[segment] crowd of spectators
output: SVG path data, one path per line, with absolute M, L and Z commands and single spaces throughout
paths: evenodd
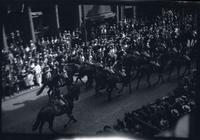
M 194 70 L 193 74 L 190 75 L 181 79 L 176 89 L 172 92 L 168 94 L 168 95 L 156 100 L 154 103 L 142 106 L 141 108 L 131 112 L 128 112 L 124 114 L 124 118 L 122 120 L 118 119 L 116 124 L 111 127 L 112 126 L 105 126 L 103 131 L 99 131 L 98 133 L 100 134 L 104 134 L 104 132 L 118 132 L 130 134 L 132 134 L 136 136 L 140 136 L 145 137 L 143 136 L 151 137 L 156 135 L 166 130 L 173 129 L 175 126 L 178 120 L 185 115 L 195 110 L 196 106 L 195 99 L 197 93 L 195 87 L 196 87 L 195 83 L 196 79 L 196 73 Z
M 43 74 L 46 70 L 55 68 L 57 64 L 56 57 L 61 54 L 69 53 L 69 49 L 71 44 L 71 38 L 76 38 L 79 32 L 75 32 L 71 35 L 69 31 L 64 32 L 62 37 L 58 38 L 53 36 L 51 39 L 47 38 L 47 39 L 42 38 L 36 42 L 31 41 L 26 43 L 22 38 L 18 30 L 14 33 L 13 31 L 8 37 L 8 48 L 4 48 L 2 51 L 2 83 L 4 96 L 9 96 L 15 93 L 19 93 L 22 90 L 32 88 L 35 86 L 42 86 L 43 80 Z M 72 54 L 75 51 L 71 49 L 71 50 Z
M 90 33 L 94 37 L 86 43 L 83 38 L 82 31 L 78 30 L 70 32 L 66 31 L 58 37 L 45 38 L 41 38 L 34 42 L 33 41 L 25 42 L 19 31 L 13 32 L 8 36 L 8 49 L 4 48 L 2 51 L 3 57 L 2 74 L 3 96 L 8 96 L 27 88 L 31 88 L 36 85 L 41 86 L 43 79 L 43 73 L 48 69 L 53 69 L 57 67 L 58 63 L 57 58 L 61 55 L 63 56 L 64 62 L 69 62 L 70 56 L 77 56 L 82 61 L 93 61 L 101 63 L 106 66 L 111 67 L 122 53 L 123 54 L 127 49 L 132 50 L 138 50 L 139 52 L 146 50 L 153 55 L 156 50 L 154 50 L 155 46 L 162 46 L 173 47 L 177 44 L 178 51 L 184 51 L 189 45 L 194 44 L 196 35 L 195 25 L 191 14 L 187 14 L 183 19 L 184 23 L 181 23 L 179 18 L 175 12 L 171 10 L 167 10 L 163 16 L 157 16 L 156 19 L 147 21 L 140 19 L 136 20 L 128 19 L 123 20 L 118 24 L 111 24 L 107 23 L 97 27 Z M 170 44 L 171 38 L 174 42 Z M 179 44 L 181 41 L 182 45 Z

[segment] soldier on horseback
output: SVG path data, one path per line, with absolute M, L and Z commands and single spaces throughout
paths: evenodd
M 52 103 L 54 104 L 54 107 L 57 112 L 62 112 L 60 111 L 65 110 L 70 114 L 72 114 L 72 110 L 74 105 L 73 106 L 73 101 L 70 100 L 68 96 L 70 95 L 63 95 L 58 88 L 55 88 L 52 92 L 52 93 L 54 96 L 55 97 L 53 101 L 52 99 Z M 69 92 L 71 91 L 67 91 Z M 71 93 L 67 93 L 69 94 Z

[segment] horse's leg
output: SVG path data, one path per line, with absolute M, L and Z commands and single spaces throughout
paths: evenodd
M 134 77 L 133 76 L 133 81 L 138 77 L 139 71 L 137 70 Z
M 163 69 L 159 69 L 158 74 L 158 81 L 155 83 L 158 84 L 160 83 L 160 79 L 162 83 L 164 82 L 163 73 L 162 75 Z
M 159 75 L 163 84 L 165 81 L 162 73 L 159 74 Z
M 111 101 L 111 95 L 113 88 L 114 87 L 109 87 L 105 90 L 107 90 L 108 97 L 108 101 Z
M 192 73 L 190 72 L 191 68 L 191 66 L 190 62 L 188 62 L 185 67 L 185 72 L 184 70 L 183 76 L 187 73 L 188 74 Z
M 50 92 L 52 91 L 52 88 L 49 88 L 49 90 L 47 92 L 49 99 L 50 102 L 51 100 L 51 96 Z
M 162 74 L 158 73 L 158 79 L 155 83 L 155 86 L 157 83 L 158 85 L 161 79 L 161 75 Z
M 48 121 L 49 125 L 49 129 L 54 133 L 58 133 L 53 129 L 53 126 L 54 118 L 53 118 Z
M 122 82 L 122 87 L 121 88 L 118 92 L 119 95 L 123 90 L 125 86 L 124 82 L 123 84 Z
M 71 113 L 70 115 L 70 119 L 74 121 L 72 122 L 77 122 L 77 121 Z
M 41 135 L 43 127 L 43 126 L 45 123 L 45 121 L 41 121 L 39 128 L 39 132 Z
M 180 77 L 181 65 L 178 65 L 177 68 L 177 76 Z
M 183 74 L 181 75 L 184 76 L 188 70 L 188 68 L 186 64 Z
M 86 83 L 86 88 L 91 88 L 92 86 L 92 77 L 87 76 L 88 78 L 87 82 Z
M 72 114 L 73 113 L 66 113 L 69 119 L 68 121 L 64 126 L 65 129 L 73 119 L 74 122 L 78 122 L 77 121 Z
M 191 62 L 188 62 L 187 66 L 188 72 L 188 74 L 191 74 L 191 69 L 192 65 Z
M 147 73 L 147 79 L 146 79 L 148 84 L 148 88 L 152 87 L 151 86 L 150 80 L 151 74 L 152 73 Z
M 140 82 L 142 78 L 142 74 L 139 74 L 138 79 L 138 80 L 137 84 L 136 89 L 139 89 Z
M 78 83 L 79 76 L 78 75 L 75 81 L 75 83 Z
M 99 92 L 98 89 L 99 91 L 99 87 L 96 83 L 95 88 L 95 94 L 96 96 Z
M 66 128 L 69 124 L 71 121 L 71 119 L 67 120 L 69 121 L 64 125 L 64 128 Z
M 134 78 L 135 73 L 136 72 L 132 71 L 131 72 L 130 80 L 133 81 L 135 77 Z
M 89 81 L 88 84 L 89 88 L 92 88 L 93 86 L 93 82 L 94 80 L 92 75 L 89 79 L 88 77 Z
M 170 67 L 168 74 L 168 76 L 167 80 L 169 81 L 172 73 L 173 71 L 173 67 Z
M 129 79 L 129 94 L 131 94 L 132 90 L 131 83 L 131 79 Z

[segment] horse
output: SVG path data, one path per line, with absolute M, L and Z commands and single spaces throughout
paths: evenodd
M 186 73 L 190 74 L 191 66 L 191 58 L 187 55 L 184 54 L 179 56 L 180 67 L 185 67 L 185 69 L 182 75 L 183 77 Z
M 109 102 L 111 100 L 111 96 L 112 92 L 114 89 L 118 89 L 116 84 L 118 83 L 122 83 L 122 87 L 119 91 L 118 93 L 122 92 L 124 88 L 124 87 L 128 85 L 127 77 L 126 76 L 122 74 L 117 72 L 113 73 L 112 73 L 109 71 L 103 68 L 98 68 L 100 69 L 96 69 L 95 76 L 95 91 L 96 95 L 98 94 L 100 90 L 105 89 L 106 89 L 107 94 L 107 98 Z
M 74 77 L 76 73 L 78 73 L 81 66 L 80 65 L 80 64 L 73 63 L 69 63 L 63 66 L 63 67 L 67 72 L 68 78 L 72 84 L 74 82 L 73 80 L 73 76 Z
M 158 79 L 156 83 L 159 83 L 161 80 L 161 82 L 165 82 L 165 80 L 162 74 L 165 73 L 166 69 L 171 62 L 170 57 L 168 53 L 169 52 L 162 52 L 161 54 L 160 52 L 157 58 L 157 60 L 160 65 L 159 69 L 158 70 Z
M 180 66 L 179 61 L 178 52 L 176 48 L 174 48 L 172 49 L 167 52 L 168 54 L 169 60 L 166 66 L 166 70 L 168 71 L 168 76 L 167 80 L 169 81 L 172 73 L 176 68 L 178 76 L 180 71 L 179 68 L 180 70 L 179 64 Z
M 168 72 L 169 70 L 168 77 L 168 81 L 170 78 L 171 74 L 173 71 L 175 69 L 179 78 L 180 75 L 181 77 L 180 72 L 181 68 L 184 67 L 185 69 L 182 75 L 183 76 L 184 76 L 186 72 L 190 73 L 191 65 L 191 59 L 188 55 L 176 52 L 177 53 L 173 52 L 175 53 L 171 53 L 170 58 L 171 60 L 168 66 Z
M 77 83 L 79 79 L 83 84 L 85 84 L 86 88 L 88 88 L 92 87 L 93 80 L 94 78 L 95 70 L 95 66 L 91 64 L 84 62 L 86 63 L 84 63 L 81 65 L 77 75 L 76 81 L 75 82 Z M 86 83 L 83 82 L 82 79 L 84 76 L 87 76 L 88 79 Z
M 135 71 L 136 71 L 135 75 L 133 79 L 134 80 L 138 77 L 140 81 L 141 79 L 143 74 L 141 74 L 140 70 L 142 65 L 146 64 L 146 63 L 150 56 L 149 55 L 147 52 L 144 52 L 145 55 L 142 54 L 137 51 L 136 51 L 132 54 L 130 53 L 123 57 L 125 58 L 121 59 L 123 60 L 123 64 L 125 71 L 126 76 L 128 81 L 130 82 L 128 82 L 129 88 L 129 93 L 131 93 L 131 82 L 132 72 Z
M 153 61 L 148 61 L 150 62 L 147 62 L 141 65 L 138 69 L 138 81 L 136 87 L 136 89 L 139 89 L 140 82 L 143 76 L 144 78 L 146 75 L 146 80 L 148 84 L 148 88 L 152 86 L 150 80 L 150 78 L 153 73 L 153 72 L 157 72 L 158 71 L 157 67 L 160 65 L 158 64 L 157 63 Z
M 135 65 L 136 65 L 138 64 L 134 62 L 137 62 L 135 58 L 136 58 L 136 56 L 129 54 L 125 55 L 122 59 L 122 64 L 124 68 L 126 77 L 127 77 L 129 88 L 129 93 L 131 93 L 131 74 L 133 69 Z
M 79 98 L 80 92 L 80 87 L 77 85 L 69 85 L 67 86 L 68 92 L 68 94 L 66 94 L 63 96 L 65 101 L 67 102 L 67 104 L 61 105 L 58 101 L 54 100 L 53 100 L 47 105 L 41 108 L 38 114 L 35 122 L 32 127 L 32 131 L 36 131 L 38 128 L 39 126 L 39 133 L 43 133 L 42 132 L 43 127 L 46 122 L 49 124 L 49 128 L 52 132 L 57 133 L 53 128 L 53 123 L 56 116 L 60 116 L 65 114 L 68 116 L 69 120 L 64 126 L 64 128 L 72 121 L 76 122 L 77 121 L 72 114 L 73 106 L 75 100 L 76 102 Z M 54 96 L 56 94 L 55 92 Z

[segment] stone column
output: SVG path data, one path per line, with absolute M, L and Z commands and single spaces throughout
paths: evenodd
M 116 16 L 117 24 L 119 24 L 119 6 L 117 4 L 116 9 Z
M 82 22 L 84 27 L 85 37 L 85 41 L 87 45 L 88 36 L 87 38 L 88 34 L 87 36 L 86 22 L 85 18 L 86 18 L 85 12 L 84 5 L 81 5 L 82 17 Z
M 60 36 L 61 36 L 60 29 L 59 15 L 59 13 L 58 4 L 55 4 L 54 7 L 55 11 L 56 25 L 57 34 Z
M 122 21 L 124 18 L 124 6 L 121 6 L 120 9 L 120 14 L 121 12 L 120 17 Z
M 4 46 L 3 46 L 6 51 L 8 51 L 7 39 L 5 29 L 5 27 L 3 23 L 2 29 L 3 43 Z
M 78 6 L 79 14 L 79 26 L 81 26 L 83 22 L 82 20 L 83 16 L 82 11 L 82 6 L 80 5 Z
M 136 6 L 133 6 L 133 19 L 136 20 Z
M 31 8 L 30 6 L 26 7 L 28 8 L 28 11 L 29 23 L 31 35 L 31 39 L 34 41 L 36 41 L 35 33 L 34 29 L 33 18 L 32 20 L 32 15 L 31 11 L 32 13 Z
M 60 29 L 59 16 L 58 9 L 58 5 L 56 3 L 54 7 L 55 8 L 55 12 L 56 20 L 56 28 L 59 29 Z

